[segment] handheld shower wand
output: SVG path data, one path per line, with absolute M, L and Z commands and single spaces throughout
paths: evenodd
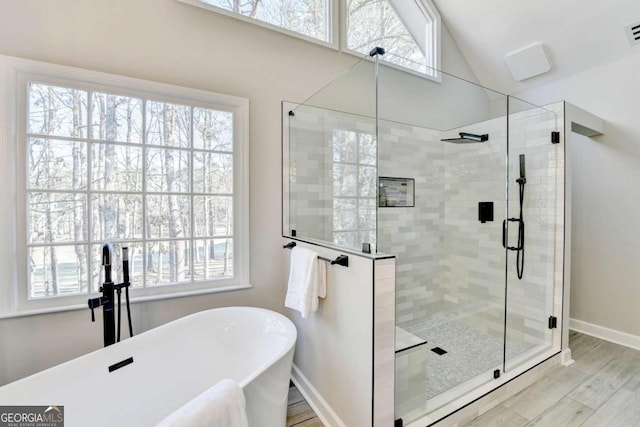
M 133 335 L 132 324 L 130 307 L 129 290 L 130 285 L 129 276 L 129 268 L 128 247 L 123 247 L 123 284 L 125 288 L 125 295 L 127 314 L 128 318 L 129 334 L 131 338 Z
M 127 312 L 129 332 L 131 338 L 133 335 L 130 307 L 129 292 L 128 290 L 130 286 L 129 275 L 129 270 L 128 247 L 122 247 L 123 282 L 114 286 L 117 291 L 118 305 L 117 335 L 117 342 L 120 342 L 121 328 L 121 296 L 122 288 L 125 288 L 125 297 Z
M 523 216 L 524 192 L 526 181 L 525 159 L 525 155 L 521 154 L 519 157 L 519 163 L 520 169 L 519 177 L 516 181 L 519 186 L 519 218 L 509 218 L 503 221 L 503 247 L 509 250 L 516 251 L 516 267 L 518 279 L 522 279 L 524 271 L 525 238 L 525 226 Z M 508 241 L 506 230 L 507 221 L 512 222 L 518 222 L 518 237 L 517 246 L 513 247 L 507 245 Z
M 525 155 L 521 154 L 519 157 L 520 167 L 520 176 L 516 181 L 519 185 L 519 216 L 518 239 L 516 255 L 516 266 L 518 278 L 521 280 L 523 276 L 524 268 L 525 235 L 525 226 L 523 218 L 524 192 L 526 182 L 525 159 Z

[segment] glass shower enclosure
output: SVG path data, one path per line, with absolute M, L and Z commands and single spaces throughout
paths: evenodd
M 433 423 L 467 403 L 473 394 L 487 393 L 498 378 L 521 371 L 560 351 L 560 330 L 553 327 L 561 311 L 564 188 L 563 151 L 555 144 L 562 126 L 562 110 L 556 107 L 539 107 L 437 70 L 430 70 L 435 79 L 400 70 L 381 61 L 382 50 L 373 50 L 371 56 L 360 59 L 353 67 L 301 104 L 283 104 L 285 120 L 283 155 L 283 234 L 357 251 L 369 250 L 396 255 L 396 344 L 395 417 L 405 425 Z

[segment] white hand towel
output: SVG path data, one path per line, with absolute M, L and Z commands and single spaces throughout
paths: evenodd
M 313 312 L 317 311 L 319 303 L 319 298 L 326 298 L 326 262 L 325 262 L 316 258 L 316 261 L 318 272 L 316 276 L 317 278 L 317 286 L 313 289 L 317 291 L 314 295 L 312 295 L 311 303 L 312 301 L 311 309 Z
M 285 306 L 296 310 L 300 312 L 303 318 L 307 318 L 310 311 L 317 311 L 318 307 L 318 298 L 326 298 L 326 267 L 323 261 L 319 260 L 317 253 L 308 249 L 296 246 L 292 249 L 290 267 L 287 295 L 285 301 Z
M 245 410 L 245 398 L 242 390 L 234 380 L 226 379 L 216 384 L 193 399 L 163 419 L 156 427 L 249 427 Z

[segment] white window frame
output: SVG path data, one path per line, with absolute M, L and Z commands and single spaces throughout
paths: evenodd
M 329 42 L 318 39 L 275 25 L 218 7 L 204 3 L 200 0 L 177 0 L 179 2 L 220 14 L 310 42 L 361 58 L 366 55 L 362 53 L 347 48 L 347 9 L 346 0 L 327 0 L 327 14 L 326 19 L 330 38 Z M 389 0 L 393 3 L 398 2 L 414 1 L 417 6 L 430 21 L 428 25 L 428 38 L 426 42 L 433 54 L 427 57 L 427 65 L 435 70 L 434 75 L 429 75 L 385 61 L 381 61 L 382 65 L 420 77 L 440 83 L 441 79 L 440 67 L 441 61 L 441 17 L 437 9 L 431 0 Z M 394 7 L 396 12 L 399 8 Z
M 396 2 L 402 2 L 413 1 L 422 12 L 430 21 L 428 25 L 428 36 L 427 45 L 430 47 L 432 54 L 426 58 L 428 66 L 435 70 L 434 75 L 426 74 L 382 60 L 380 62 L 381 65 L 395 69 L 423 78 L 436 82 L 441 83 L 441 75 L 440 71 L 441 57 L 441 17 L 437 9 L 431 0 L 388 0 L 392 5 L 396 11 L 400 20 L 404 22 L 399 9 L 393 5 Z M 341 51 L 363 58 L 363 53 L 349 49 L 347 46 L 348 28 L 348 10 L 346 0 L 341 0 L 341 24 L 340 28 L 341 38 Z M 369 59 L 375 61 L 374 57 Z
M 0 144 L 3 148 L 0 157 L 0 176 L 3 183 L 0 199 L 0 267 L 5 279 L 0 282 L 0 318 L 84 308 L 91 293 L 36 299 L 29 299 L 27 286 L 26 173 L 26 141 L 27 83 L 33 80 L 44 83 L 123 95 L 176 103 L 180 102 L 198 107 L 217 109 L 234 113 L 233 145 L 233 219 L 234 223 L 233 246 L 233 277 L 201 282 L 172 285 L 160 285 L 153 287 L 131 290 L 131 302 L 169 298 L 250 288 L 249 275 L 249 172 L 248 151 L 249 129 L 249 103 L 247 99 L 177 86 L 0 55 Z
M 229 10 L 205 3 L 199 0 L 177 0 L 177 1 L 230 17 L 275 31 L 307 41 L 337 50 L 339 49 L 339 25 L 336 24 L 339 23 L 338 0 L 325 0 L 327 3 L 327 12 L 325 18 L 327 25 L 327 33 L 329 37 L 328 41 L 321 40 L 286 28 L 240 14 Z

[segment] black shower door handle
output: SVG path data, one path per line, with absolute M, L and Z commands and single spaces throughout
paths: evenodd
M 503 248 L 505 248 L 506 250 L 507 244 L 507 236 L 506 229 L 507 219 L 503 220 L 502 229 L 502 242 Z
M 514 251 L 518 251 L 523 249 L 523 245 L 521 247 L 519 242 L 517 246 L 507 246 L 508 242 L 507 223 L 507 221 L 511 222 L 515 222 L 519 223 L 519 228 L 523 227 L 524 225 L 523 221 L 518 218 L 510 218 L 503 220 L 502 238 L 502 242 L 503 248 Z

